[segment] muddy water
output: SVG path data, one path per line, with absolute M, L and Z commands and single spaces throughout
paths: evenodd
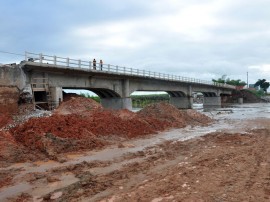
M 64 174 L 59 177 L 59 181 L 44 186 L 44 182 L 37 182 L 33 184 L 28 183 L 21 180 L 28 173 L 46 173 L 53 168 L 77 164 L 85 161 L 89 162 L 97 160 L 100 161 L 111 161 L 119 159 L 125 154 L 132 153 L 143 150 L 147 147 L 161 143 L 165 140 L 172 140 L 181 141 L 201 136 L 211 132 L 220 132 L 224 131 L 229 132 L 243 132 L 242 129 L 245 128 L 245 130 L 254 129 L 254 124 L 250 124 L 250 122 L 257 122 L 256 128 L 270 127 L 270 104 L 255 104 L 233 105 L 228 106 L 225 108 L 202 109 L 201 106 L 196 106 L 197 110 L 213 118 L 215 122 L 209 126 L 205 127 L 188 127 L 180 129 L 175 129 L 163 132 L 156 135 L 150 136 L 147 138 L 128 141 L 122 144 L 127 145 L 125 148 L 119 148 L 115 146 L 99 151 L 94 151 L 77 154 L 71 154 L 67 156 L 68 161 L 64 163 L 60 163 L 53 161 L 29 163 L 14 164 L 8 168 L 0 168 L 0 171 L 13 168 L 20 168 L 21 172 L 13 179 L 18 183 L 9 187 L 4 187 L 0 189 L 0 201 L 7 201 L 7 198 L 11 196 L 15 196 L 23 192 L 26 192 L 37 198 L 40 196 L 73 183 L 78 180 L 72 173 Z M 104 174 L 120 168 L 125 164 L 130 163 L 130 159 L 119 163 L 116 162 L 105 168 L 92 168 L 90 171 L 94 174 Z

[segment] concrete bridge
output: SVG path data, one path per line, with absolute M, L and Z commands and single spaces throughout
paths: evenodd
M 25 52 L 25 60 L 20 63 L 20 67 L 23 71 L 25 75 L 25 85 L 38 88 L 38 85 L 47 81 L 51 94 L 52 100 L 57 103 L 63 99 L 62 89 L 87 89 L 97 94 L 101 99 L 101 103 L 105 108 L 120 109 L 125 108 L 132 109 L 132 102 L 130 96 L 134 91 L 166 91 L 170 96 L 170 103 L 179 108 L 191 108 L 193 100 L 192 95 L 193 92 L 201 92 L 204 96 L 204 106 L 217 106 L 221 105 L 221 96 L 228 96 L 235 88 L 234 86 L 196 79 L 142 70 L 106 64 L 94 64 L 90 61 L 75 60 L 73 59 Z M 34 96 L 39 96 L 38 89 L 36 93 L 34 91 Z

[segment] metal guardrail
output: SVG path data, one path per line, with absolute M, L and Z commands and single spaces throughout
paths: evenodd
M 48 64 L 61 66 L 66 67 L 89 69 L 93 71 L 102 71 L 108 73 L 115 73 L 125 75 L 134 76 L 138 76 L 165 80 L 172 81 L 178 81 L 190 83 L 205 84 L 215 86 L 228 88 L 235 89 L 235 86 L 219 83 L 192 78 L 179 76 L 175 75 L 161 73 L 157 72 L 153 72 L 145 70 L 137 69 L 115 65 L 107 64 L 103 64 L 97 63 L 94 65 L 92 61 L 86 61 L 60 57 L 55 56 L 51 56 L 40 53 L 40 54 L 25 52 L 25 61 L 28 61 L 38 63 Z

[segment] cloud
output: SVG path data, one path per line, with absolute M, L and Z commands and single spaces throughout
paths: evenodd
M 268 9 L 270 5 L 269 0 L 236 0 L 192 0 L 188 1 L 180 0 L 153 0 L 149 1 L 141 0 L 131 0 L 127 1 L 117 0 L 112 1 L 96 0 L 20 1 L 12 0 L 0 3 L 1 20 L 0 35 L 0 49 L 7 51 L 23 53 L 25 50 L 78 59 L 90 60 L 94 58 L 102 58 L 107 63 L 159 72 L 176 74 L 209 80 L 225 74 L 232 79 L 246 79 L 246 72 L 250 72 L 250 79 L 255 81 L 264 76 L 270 77 L 267 64 L 270 64 L 269 52 L 270 44 L 270 13 Z M 255 69 L 251 67 L 260 67 Z

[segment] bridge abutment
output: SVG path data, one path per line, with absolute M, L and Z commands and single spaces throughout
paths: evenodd
M 171 97 L 170 100 L 170 104 L 171 104 L 180 109 L 191 109 L 192 107 L 193 101 L 192 97 Z
M 131 98 L 102 98 L 101 101 L 101 103 L 104 108 L 113 109 L 125 109 L 132 110 L 132 102 Z
M 204 97 L 203 106 L 206 107 L 210 107 L 221 106 L 221 97 L 219 96 L 215 96 L 217 97 Z

